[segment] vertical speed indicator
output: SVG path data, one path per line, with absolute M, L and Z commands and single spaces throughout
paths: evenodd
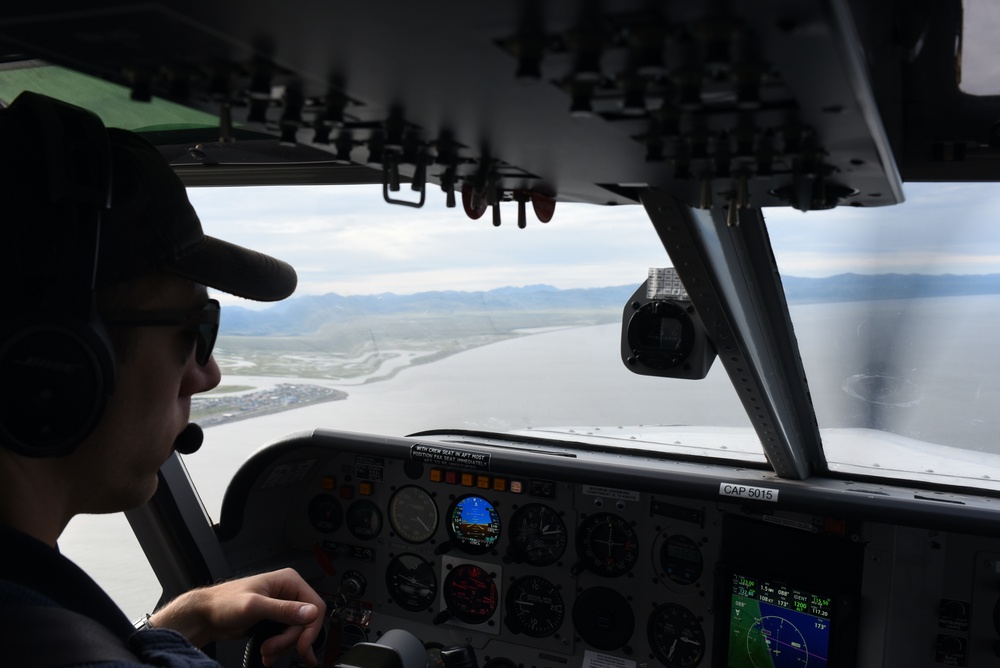
M 700 664 L 705 655 L 706 643 L 703 629 L 697 617 L 685 607 L 671 602 L 657 607 L 649 618 L 647 629 L 647 638 L 651 648 L 658 661 L 668 668 L 692 668 Z
M 539 576 L 529 575 L 514 581 L 508 589 L 506 599 L 507 613 L 505 622 L 511 631 L 535 638 L 542 638 L 556 633 L 563 622 L 565 612 L 563 599 L 556 586 L 549 581 Z

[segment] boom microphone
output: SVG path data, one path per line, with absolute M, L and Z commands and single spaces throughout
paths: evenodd
M 174 444 L 174 448 L 179 454 L 188 455 L 192 454 L 198 450 L 202 444 L 204 436 L 203 431 L 200 426 L 194 423 L 189 423 L 177 437 Z

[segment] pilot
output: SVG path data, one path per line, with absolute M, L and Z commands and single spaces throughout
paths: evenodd
M 155 148 L 133 132 L 105 128 L 95 115 L 40 95 L 24 93 L 0 114 L 0 201 L 3 239 L 0 243 L 4 317 L 0 320 L 0 633 L 0 664 L 23 666 L 218 666 L 198 648 L 215 641 L 245 637 L 253 624 L 270 619 L 288 627 L 262 644 L 263 663 L 270 666 L 281 652 L 294 648 L 305 664 L 317 665 L 311 647 L 321 630 L 326 604 L 296 572 L 288 568 L 189 591 L 144 618 L 137 629 L 99 586 L 58 550 L 57 541 L 72 517 L 81 513 L 111 513 L 142 506 L 157 490 L 157 470 L 190 433 L 188 426 L 192 395 L 212 389 L 220 382 L 220 370 L 211 353 L 218 327 L 218 304 L 209 300 L 208 287 L 253 300 L 274 301 L 287 297 L 296 287 L 295 271 L 281 261 L 204 235 L 181 182 Z M 106 209 L 107 177 L 110 173 L 110 208 Z M 101 210 L 99 235 L 92 213 Z

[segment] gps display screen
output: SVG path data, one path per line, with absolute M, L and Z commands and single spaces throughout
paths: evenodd
M 728 668 L 825 668 L 828 664 L 833 608 L 831 597 L 780 582 L 734 571 L 732 575 L 727 664 Z

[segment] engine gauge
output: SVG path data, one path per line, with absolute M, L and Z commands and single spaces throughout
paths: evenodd
M 449 509 L 447 525 L 449 536 L 461 549 L 473 554 L 481 554 L 490 551 L 499 539 L 501 532 L 500 516 L 492 504 L 484 498 L 474 495 L 467 495 L 456 500 Z
M 514 581 L 507 590 L 506 599 L 506 614 L 505 623 L 512 632 L 519 633 L 535 638 L 550 636 L 560 628 L 564 618 L 564 604 L 563 599 L 556 586 L 541 576 L 529 575 Z
M 577 549 L 581 563 L 589 570 L 604 577 L 615 577 L 625 574 L 635 566 L 640 551 L 636 532 L 629 522 L 621 517 L 612 513 L 596 513 L 584 519 L 578 528 L 577 539 Z
M 418 486 L 410 485 L 399 488 L 393 495 L 388 504 L 388 516 L 390 525 L 397 536 L 406 542 L 417 544 L 430 540 L 435 534 L 438 524 L 438 514 L 437 507 L 430 493 Z
M 385 575 L 387 588 L 390 596 L 395 603 L 405 610 L 416 612 L 428 608 L 433 602 L 437 592 L 437 578 L 431 564 L 418 555 L 410 553 L 403 553 L 393 558 L 386 567 Z
M 497 586 L 492 575 L 483 568 L 475 564 L 461 563 L 453 567 L 446 577 L 443 587 L 443 595 L 448 612 L 460 621 L 470 624 L 478 624 L 488 621 L 496 611 L 499 601 Z
M 319 494 L 310 501 L 308 512 L 309 519 L 313 527 L 323 533 L 333 533 L 340 527 L 343 520 L 343 511 L 336 497 L 328 494 Z
M 351 533 L 357 538 L 364 540 L 369 540 L 378 536 L 382 527 L 382 516 L 377 506 L 370 501 L 362 499 L 356 501 L 349 506 L 346 512 L 346 524 Z
M 511 518 L 510 539 L 510 555 L 514 561 L 527 563 L 534 566 L 547 566 L 556 563 L 564 553 L 568 540 L 567 528 L 559 514 L 547 505 L 536 503 L 520 506 Z
M 692 668 L 700 663 L 705 655 L 706 643 L 702 626 L 693 613 L 683 606 L 672 603 L 667 603 L 656 608 L 649 619 L 647 629 L 647 639 L 654 654 L 659 661 L 668 668 Z

